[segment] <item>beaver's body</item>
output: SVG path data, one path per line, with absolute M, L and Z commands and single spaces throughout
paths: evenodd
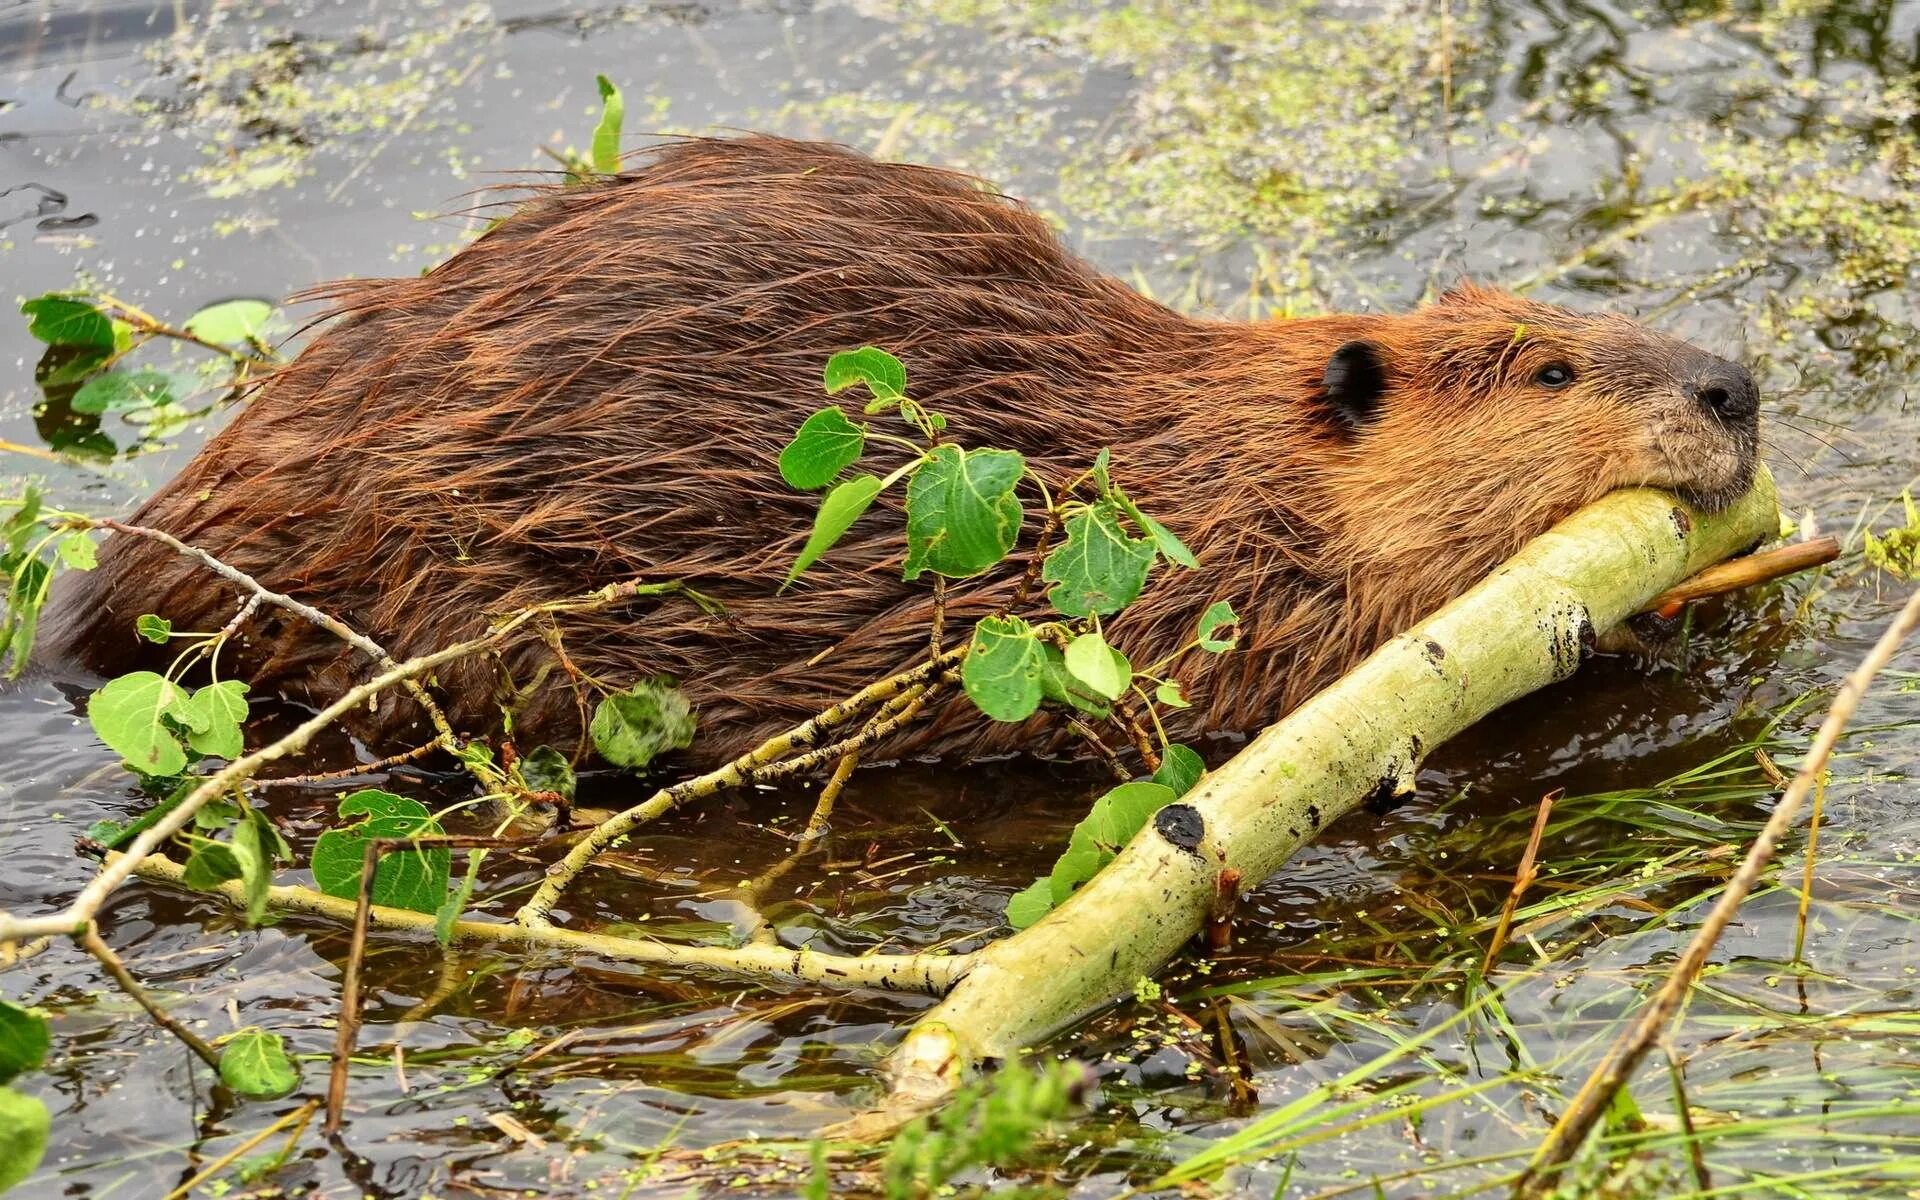
M 680 579 L 726 603 L 724 619 L 671 600 L 561 622 L 567 656 L 587 675 L 614 687 L 654 673 L 676 677 L 701 711 L 696 762 L 727 756 L 925 653 L 930 587 L 902 581 L 899 512 L 873 511 L 792 589 L 775 595 L 819 502 L 782 484 L 774 459 L 803 416 L 821 405 L 820 369 L 834 351 L 875 343 L 905 361 L 916 399 L 950 416 L 955 441 L 1020 450 L 1054 484 L 1080 474 L 1100 446 L 1116 447 L 1116 473 L 1135 498 L 1197 551 L 1203 570 L 1162 572 L 1109 633 L 1141 663 L 1183 644 L 1209 601 L 1231 599 L 1247 632 L 1238 652 L 1182 666 L 1196 707 L 1169 715 L 1175 735 L 1262 726 L 1575 507 L 1627 482 L 1667 483 L 1719 501 L 1745 487 L 1753 455 L 1752 385 L 1738 368 L 1614 317 L 1588 317 L 1471 289 L 1409 316 L 1352 316 L 1252 325 L 1194 320 L 1150 301 L 1062 250 L 1038 217 L 961 177 L 770 137 L 676 143 L 619 180 L 541 194 L 461 254 L 422 277 L 340 285 L 340 316 L 137 516 L 351 623 L 403 658 L 480 631 L 487 616 L 633 577 Z M 68 647 L 102 670 L 126 670 L 144 650 L 131 626 L 144 611 L 170 616 L 177 628 L 217 629 L 238 607 L 236 589 L 154 543 L 116 536 L 95 571 L 75 578 L 53 623 Z M 282 615 L 255 616 L 232 669 L 264 688 L 330 698 L 368 666 L 329 635 Z M 547 643 L 530 637 L 505 658 L 524 699 L 514 721 L 520 744 L 575 745 L 581 707 Z M 897 752 L 993 752 L 1034 745 L 1035 731 L 992 725 L 960 702 L 893 747 Z M 439 689 L 463 733 L 499 726 L 498 664 L 477 660 L 439 671 Z M 950 640 L 1009 595 L 1016 566 L 951 589 Z M 361 727 L 383 744 L 404 740 L 418 714 L 392 696 Z

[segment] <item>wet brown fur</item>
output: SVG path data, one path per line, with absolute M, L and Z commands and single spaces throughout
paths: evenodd
M 1195 708 L 1168 716 L 1175 736 L 1261 727 L 1575 508 L 1624 483 L 1665 483 L 1718 502 L 1743 488 L 1753 460 L 1751 429 L 1720 424 L 1681 394 L 1708 355 L 1614 316 L 1589 316 L 1468 287 L 1416 312 L 1246 324 L 1194 319 L 1153 302 L 1066 252 L 1037 216 L 968 178 L 923 167 L 880 164 L 836 147 L 756 136 L 669 144 L 614 181 L 540 192 L 473 245 L 422 277 L 336 284 L 334 320 L 138 516 L 365 630 L 402 658 L 478 632 L 489 615 L 627 578 L 680 579 L 725 601 L 725 619 L 670 600 L 562 622 L 567 657 L 610 687 L 658 673 L 680 679 L 702 716 L 694 763 L 727 757 L 925 653 L 930 588 L 902 581 L 899 513 L 872 512 L 797 586 L 775 595 L 818 501 L 781 483 L 774 458 L 801 418 L 822 403 L 819 372 L 832 352 L 872 342 L 904 360 L 915 397 L 950 416 L 956 440 L 1019 450 L 1056 487 L 1111 444 L 1124 485 L 1201 555 L 1201 571 L 1162 571 L 1109 633 L 1141 663 L 1184 643 L 1209 601 L 1232 600 L 1248 634 L 1237 652 L 1182 664 Z M 134 617 L 158 611 L 183 629 L 215 629 L 235 613 L 236 590 L 157 545 L 117 535 L 92 573 L 72 576 L 51 622 L 66 649 L 100 671 L 126 670 L 157 650 L 133 638 Z M 441 670 L 438 689 L 463 732 L 497 729 L 500 667 L 524 690 L 515 722 L 520 744 L 577 745 L 580 703 L 546 641 L 529 637 L 503 657 Z M 327 699 L 367 667 L 326 634 L 281 616 L 260 616 L 229 665 L 260 688 Z M 956 702 L 892 752 L 978 755 L 1058 743 L 1046 717 L 1027 730 L 989 723 Z M 1352 432 L 1330 412 L 1322 377 L 1336 348 L 1355 340 L 1374 347 L 1388 380 L 1378 417 Z M 949 636 L 1006 600 L 1018 567 L 951 589 Z M 384 746 L 418 735 L 411 702 L 389 696 L 359 731 Z M 1567 362 L 1578 381 L 1551 393 L 1533 381 L 1545 362 Z

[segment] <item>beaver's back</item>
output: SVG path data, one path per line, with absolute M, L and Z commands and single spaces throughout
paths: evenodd
M 872 342 L 906 361 L 915 398 L 950 414 L 959 441 L 1022 450 L 1049 479 L 1079 472 L 1101 445 L 1123 444 L 1127 484 L 1150 502 L 1192 456 L 1169 430 L 1154 390 L 1206 369 L 1235 328 L 1191 321 L 1147 300 L 1065 252 L 1038 217 L 967 178 L 926 168 L 878 163 L 829 146 L 753 137 L 673 143 L 619 179 L 541 193 L 460 254 L 422 277 L 337 285 L 338 318 L 294 361 L 267 380 L 233 423 L 137 514 L 276 588 L 328 610 L 405 657 L 480 631 L 486 616 L 631 577 L 678 578 L 727 602 L 721 622 L 676 604 L 562 622 L 571 659 L 613 687 L 656 672 L 678 677 L 702 710 L 701 760 L 731 752 L 907 661 L 923 643 L 929 588 L 899 580 L 899 517 L 870 516 L 793 590 L 773 597 L 818 502 L 783 486 L 774 460 L 801 417 L 821 405 L 820 370 L 831 353 Z M 51 623 L 60 644 L 98 670 L 117 673 L 152 651 L 132 635 L 137 614 L 157 611 L 182 628 L 216 629 L 237 609 L 235 589 L 153 543 L 115 536 L 96 570 L 67 584 Z M 365 668 L 323 633 L 276 613 L 252 621 L 237 667 L 262 686 L 329 698 Z M 544 684 L 516 721 L 526 743 L 577 737 L 577 705 L 538 638 L 508 655 L 516 685 Z M 439 674 L 457 724 L 476 733 L 499 723 L 492 667 L 478 661 Z M 976 742 L 949 719 L 928 747 L 990 749 L 1013 744 L 1008 730 Z M 412 706 L 391 698 L 361 732 L 389 741 Z M 990 595 L 955 594 L 959 618 L 988 610 Z M 1182 611 L 1208 586 L 1185 579 Z

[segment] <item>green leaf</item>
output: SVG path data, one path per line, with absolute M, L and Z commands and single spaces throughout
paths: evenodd
M 605 175 L 617 174 L 620 164 L 624 101 L 621 91 L 604 75 L 595 75 L 595 82 L 602 104 L 601 115 L 593 133 L 591 147 L 591 164 L 596 172 Z
M 866 427 L 851 422 L 838 407 L 827 407 L 813 413 L 802 423 L 792 440 L 781 452 L 778 462 L 780 474 L 790 486 L 803 490 L 813 490 L 827 485 L 843 470 L 859 458 L 864 451 Z
M 1155 690 L 1155 699 L 1161 704 L 1170 708 L 1183 709 L 1191 707 L 1190 702 L 1185 698 L 1178 680 L 1168 680 L 1158 685 Z
M 1212 653 L 1221 653 L 1231 649 L 1237 644 L 1239 638 L 1238 617 L 1229 602 L 1219 601 L 1209 606 L 1200 619 L 1197 636 L 1199 648 Z M 1227 630 L 1225 636 L 1218 636 L 1222 628 Z
M 258 809 L 249 809 L 245 817 L 233 830 L 233 848 L 240 865 L 247 905 L 247 918 L 250 925 L 258 925 L 264 920 L 273 876 L 273 862 L 291 859 L 291 848 L 263 812 Z
M 1168 529 L 1147 515 L 1125 493 L 1116 491 L 1113 497 L 1125 510 L 1134 523 L 1147 534 L 1160 554 L 1180 566 L 1189 569 L 1196 569 L 1199 565 L 1197 558 L 1187 546 Z
M 249 685 L 240 680 L 224 680 L 202 687 L 175 705 L 168 715 L 189 728 L 188 744 L 197 753 L 231 760 L 240 756 L 244 749 L 243 725 L 248 716 L 249 707 L 245 697 Z
M 1163 749 L 1161 767 L 1154 773 L 1152 780 L 1169 788 L 1176 798 L 1185 795 L 1205 773 L 1205 764 L 1197 752 L 1182 744 L 1169 744 Z
M 289 1094 L 300 1085 L 300 1075 L 280 1036 L 257 1027 L 248 1027 L 234 1034 L 220 1050 L 218 1071 L 222 1081 L 235 1092 L 248 1098 L 273 1099 Z
M 164 644 L 172 637 L 172 626 L 170 621 L 154 614 L 143 614 L 136 619 L 136 631 L 139 637 L 156 644 Z
M 22 555 L 35 534 L 43 504 L 43 496 L 38 488 L 30 484 L 25 489 L 20 503 L 7 518 L 3 527 L 6 540 L 6 550 L 8 557 Z
M 1064 664 L 1070 674 L 1097 695 L 1107 700 L 1114 700 L 1124 694 L 1131 683 L 1132 668 L 1124 654 L 1110 646 L 1098 632 L 1087 632 L 1076 637 L 1064 651 Z
M 19 560 L 8 588 L 5 618 L 0 623 L 0 647 L 8 661 L 8 677 L 17 677 L 30 656 L 40 614 L 46 600 L 53 570 L 45 560 L 34 557 Z
M 1175 799 L 1174 789 L 1158 782 L 1136 781 L 1117 786 L 1095 801 L 1088 815 L 1073 829 L 1067 850 L 1060 855 L 1048 876 L 1018 893 L 1009 904 L 1009 922 L 1022 929 L 1062 902 L 1105 866 L 1160 808 Z
M 50 293 L 21 303 L 21 311 L 30 318 L 28 330 L 31 336 L 50 345 L 92 347 L 110 351 L 116 347 L 116 335 L 113 321 L 89 301 L 72 296 Z
M 419 802 L 377 789 L 363 789 L 341 800 L 338 812 L 343 820 L 358 816 L 367 818 L 355 825 L 323 831 L 314 846 L 311 865 L 315 881 L 326 894 L 348 899 L 358 898 L 367 840 L 443 836 L 442 827 Z M 435 913 L 447 893 L 451 858 L 450 851 L 443 846 L 394 850 L 381 856 L 370 892 L 374 903 Z
M 0 1086 L 0 1192 L 4 1192 L 32 1175 L 45 1153 L 50 1129 L 50 1115 L 43 1101 Z
M 235 757 L 243 750 L 242 727 L 249 716 L 249 706 L 245 697 L 249 686 L 240 680 L 223 680 L 200 688 L 178 704 L 169 714 L 190 729 L 189 746 L 200 753 L 229 758 Z
M 1109 496 L 1115 491 L 1111 479 L 1111 447 L 1102 447 L 1097 453 L 1091 470 L 1097 493 L 1104 498 Z
M 1062 650 L 1049 643 L 1042 643 L 1045 663 L 1041 679 L 1043 694 L 1047 700 L 1068 705 L 1083 712 L 1103 718 L 1111 714 L 1110 706 L 1067 671 Z
M 632 769 L 643 768 L 661 753 L 690 745 L 697 722 L 683 694 L 667 680 L 639 681 L 624 692 L 607 696 L 599 703 L 590 725 L 590 737 L 601 756 L 612 765 Z
M 24 1072 L 37 1068 L 45 1059 L 51 1044 L 50 1030 L 45 1016 L 39 1011 L 0 998 L 0 1084 L 9 1081 Z
M 877 477 L 862 475 L 845 481 L 828 492 L 821 502 L 812 531 L 789 572 L 785 582 L 790 583 L 834 545 L 866 510 L 882 489 L 883 481 Z
M 962 668 L 962 684 L 968 696 L 980 710 L 995 721 L 1022 721 L 1035 712 L 1044 696 L 1041 680 L 1046 665 L 1042 645 L 1026 622 L 1016 617 L 985 617 L 974 628 L 970 649 Z
M 937 446 L 910 479 L 906 506 L 909 545 L 903 577 L 911 581 L 927 570 L 953 579 L 978 575 L 1001 561 L 1016 542 L 1024 514 L 1015 489 L 1025 469 L 1024 459 L 1017 452 L 989 449 L 966 451 L 949 443 Z
M 88 705 L 89 721 L 100 740 L 123 757 L 134 771 L 151 776 L 168 776 L 180 773 L 188 763 L 182 745 L 162 721 L 184 697 L 182 690 L 162 676 L 147 670 L 118 677 L 91 695 Z
M 897 401 L 905 395 L 907 383 L 906 371 L 902 363 L 892 355 L 874 346 L 866 346 L 856 350 L 836 353 L 828 360 L 823 375 L 824 390 L 831 396 L 857 384 L 865 384 L 876 400 L 886 402 Z
M 475 889 L 479 868 L 486 855 L 485 849 L 473 849 L 468 852 L 468 865 L 460 884 L 447 898 L 436 912 L 435 930 L 436 940 L 443 946 L 451 946 L 454 924 L 467 906 Z
M 1021 930 L 1031 926 L 1053 908 L 1049 880 L 1043 879 L 1035 882 L 1009 898 L 1006 908 L 1008 924 L 1012 929 Z
M 229 346 L 249 343 L 260 338 L 273 311 L 273 306 L 263 301 L 251 299 L 239 299 L 206 306 L 191 316 L 184 325 L 185 332 L 210 343 Z
M 576 787 L 575 773 L 567 757 L 554 747 L 542 744 L 520 759 L 519 768 L 522 780 L 531 791 L 555 793 L 570 801 L 574 798 Z
M 189 857 L 183 871 L 183 882 L 193 890 L 210 891 L 225 883 L 242 877 L 244 869 L 232 845 L 216 842 L 200 844 Z
M 97 565 L 97 548 L 90 534 L 84 530 L 75 530 L 63 536 L 56 544 L 56 552 L 61 562 L 69 568 L 79 570 L 91 570 Z
M 90 379 L 75 392 L 70 403 L 75 412 L 96 415 L 143 410 L 171 404 L 176 401 L 174 378 L 168 373 L 148 368 L 132 371 L 111 371 Z
M 1046 557 L 1041 577 L 1055 585 L 1047 595 L 1056 610 L 1068 616 L 1084 618 L 1117 613 L 1138 598 L 1156 556 L 1150 539 L 1132 537 L 1120 526 L 1118 506 L 1105 500 L 1078 513 L 1065 522 L 1065 540 Z

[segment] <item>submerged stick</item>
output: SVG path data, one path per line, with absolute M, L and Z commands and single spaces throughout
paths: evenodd
M 1756 883 L 1816 782 L 1872 679 L 1890 662 L 1907 636 L 1920 626 L 1920 593 L 1917 589 L 1860 665 L 1844 680 L 1801 765 L 1745 857 L 1662 986 L 1632 1026 L 1622 1032 L 1543 1141 L 1515 1189 L 1520 1196 L 1541 1195 L 1551 1174 L 1579 1149 L 1621 1088 L 1674 1016 L 1725 928 Z
M 755 943 L 734 947 L 701 945 L 466 918 L 451 923 L 453 944 L 575 951 L 611 960 L 754 979 L 801 982 L 830 987 L 932 995 L 943 995 L 973 962 L 973 955 L 932 953 L 847 955 Z M 267 908 L 280 914 L 303 913 L 347 924 L 355 919 L 357 903 L 301 886 L 275 885 L 268 889 Z M 436 914 L 373 904 L 368 910 L 368 928 L 433 936 L 436 932 Z M 107 864 L 121 865 L 141 879 L 185 887 L 184 866 L 160 853 L 152 853 L 128 864 L 128 855 L 111 852 Z M 235 879 L 201 893 L 218 896 L 240 910 L 246 907 L 245 885 Z
M 1668 588 L 1779 528 L 1772 478 L 1763 472 L 1747 495 L 1717 514 L 1694 510 L 1666 493 L 1636 488 L 1608 495 L 1536 539 L 1467 594 L 1375 652 L 1367 661 L 1266 730 L 1157 818 L 1085 887 L 1028 929 L 975 952 L 973 968 L 917 1023 L 888 1061 L 893 1090 L 882 1108 L 840 1128 L 842 1137 L 874 1137 L 942 1099 L 982 1062 L 1011 1057 L 1150 977 L 1201 928 L 1216 904 L 1220 872 L 1233 869 L 1250 888 L 1269 878 L 1303 842 L 1371 796 L 1408 793 L 1426 753 L 1496 708 L 1573 673 L 1597 637 Z

